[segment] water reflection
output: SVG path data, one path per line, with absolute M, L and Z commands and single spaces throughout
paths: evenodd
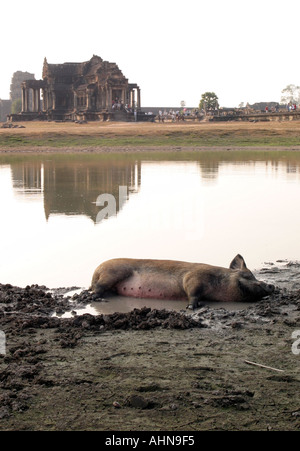
M 0 165 L 4 162 L 10 162 L 11 174 L 14 191 L 17 196 L 36 197 L 40 194 L 43 198 L 45 217 L 49 218 L 51 214 L 84 215 L 96 222 L 99 206 L 96 205 L 96 198 L 103 193 L 109 193 L 116 199 L 117 213 L 124 204 L 123 199 L 118 198 L 120 194 L 119 186 L 127 186 L 128 200 L 131 194 L 139 192 L 141 184 L 141 167 L 148 159 L 143 162 L 143 156 L 132 156 L 109 158 L 101 155 L 97 156 L 74 157 L 66 159 L 61 156 L 31 158 L 27 156 L 21 161 L 13 157 L 0 157 Z M 275 156 L 265 153 L 257 153 L 248 155 L 244 153 L 205 152 L 199 155 L 190 154 L 180 155 L 153 155 L 151 161 L 188 161 L 192 161 L 197 164 L 199 176 L 204 184 L 213 185 L 217 183 L 220 172 L 230 166 L 230 172 L 240 171 L 242 167 L 257 169 L 259 163 L 264 163 L 266 171 L 271 167 L 274 172 L 280 170 L 290 175 L 294 174 L 298 178 L 300 171 L 300 157 L 297 153 L 288 155 L 279 153 Z M 153 184 L 155 184 L 155 174 L 153 174 Z
M 22 163 L 11 166 L 13 186 L 17 194 L 24 194 L 41 193 L 45 190 L 43 188 L 44 182 L 44 176 L 43 163 L 39 162 L 29 162 L 27 161 Z
M 220 162 L 218 161 L 213 161 L 209 162 L 203 161 L 201 162 L 199 162 L 199 163 L 201 167 L 201 176 L 203 180 L 204 183 L 213 183 L 217 180 L 219 172 L 219 166 Z
M 141 182 L 141 161 L 117 160 L 113 162 L 101 159 L 97 161 L 93 160 L 79 161 L 74 160 L 61 162 L 58 158 L 33 163 L 28 160 L 11 165 L 13 186 L 17 195 L 28 196 L 39 193 L 43 194 L 45 216 L 48 220 L 51 214 L 84 215 L 90 218 L 95 222 L 100 208 L 95 204 L 98 196 L 104 193 L 110 193 L 116 200 L 117 213 L 124 204 L 124 199 L 119 198 L 119 186 L 126 186 L 128 195 L 138 192 Z
M 226 267 L 238 252 L 243 255 L 249 268 L 253 269 L 264 262 L 279 259 L 299 259 L 300 245 L 298 238 L 300 226 L 300 213 L 297 207 L 300 195 L 300 152 L 229 152 L 182 153 L 107 155 L 72 155 L 0 156 L 0 203 L 1 213 L 0 232 L 2 237 L 0 267 L 0 282 L 24 285 L 36 282 L 50 287 L 65 286 L 77 286 L 88 287 L 95 267 L 106 259 L 117 257 L 154 258 L 199 261 Z M 116 216 L 97 224 L 97 218 L 100 208 L 95 201 L 104 192 L 116 198 Z M 120 189 L 123 185 L 128 195 L 124 203 L 120 196 Z

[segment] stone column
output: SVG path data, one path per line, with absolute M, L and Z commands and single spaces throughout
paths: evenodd
M 77 94 L 74 90 L 74 108 L 75 112 L 77 110 L 78 98 Z
M 109 105 L 111 111 L 112 109 L 112 100 L 113 102 L 112 93 L 112 89 L 110 86 L 109 91 Z
M 126 90 L 124 87 L 122 90 L 122 98 L 123 104 L 125 107 L 126 101 Z
M 22 113 L 26 111 L 26 89 L 23 85 L 22 88 Z
M 112 89 L 109 85 L 107 88 L 107 107 L 110 112 L 112 109 Z
M 140 88 L 137 88 L 137 108 L 140 108 L 141 106 L 141 97 Z
M 40 112 L 40 88 L 37 88 L 36 91 L 36 111 L 39 112 Z
M 106 107 L 106 101 L 105 92 L 105 88 L 101 87 L 101 106 L 104 110 Z
M 29 89 L 27 88 L 25 88 L 25 112 L 29 112 L 30 111 L 29 106 Z
M 87 111 L 88 110 L 92 109 L 91 108 L 91 94 L 89 89 L 87 89 L 86 98 Z
M 48 96 L 48 100 L 47 105 L 48 103 L 48 109 L 52 109 L 52 104 L 53 106 L 52 99 L 52 92 L 49 90 L 47 94 Z
M 105 88 L 107 87 L 103 88 L 102 94 L 103 96 L 103 105 L 106 110 L 108 106 L 107 101 L 107 88 Z
M 48 97 L 47 90 L 45 89 L 42 90 L 43 104 L 43 111 L 47 111 L 48 107 Z
M 56 106 L 56 96 L 54 91 L 53 90 L 51 94 L 52 102 L 52 109 L 55 110 Z
M 134 108 L 135 106 L 135 93 L 134 88 L 131 92 L 131 107 Z
M 33 95 L 33 99 L 32 104 L 33 102 L 32 108 L 33 112 L 37 112 L 37 91 L 36 89 L 32 89 Z

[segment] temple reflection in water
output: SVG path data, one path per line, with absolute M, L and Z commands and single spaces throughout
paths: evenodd
M 119 186 L 126 186 L 128 195 L 138 192 L 141 182 L 141 161 L 114 160 L 91 160 L 83 161 L 79 159 L 72 159 L 60 161 L 56 159 L 39 162 L 25 161 L 11 165 L 14 191 L 19 195 L 25 194 L 39 197 L 43 197 L 46 220 L 53 214 L 78 215 L 84 215 L 92 219 L 95 223 L 100 207 L 95 204 L 99 195 L 106 193 L 113 195 L 116 201 L 116 212 L 124 205 L 124 199 L 119 200 Z
M 265 154 L 260 152 L 248 154 L 244 152 L 203 152 L 198 154 L 196 159 L 194 154 L 175 154 L 153 155 L 147 160 L 144 155 L 77 155 L 56 155 L 29 157 L 21 160 L 8 158 L 11 170 L 14 193 L 19 196 L 30 194 L 31 201 L 38 199 L 43 201 L 46 220 L 53 214 L 76 215 L 84 215 L 90 218 L 93 222 L 97 223 L 97 216 L 101 208 L 96 202 L 99 196 L 106 194 L 112 195 L 116 202 L 116 213 L 125 205 L 131 195 L 140 191 L 142 166 L 150 162 L 159 164 L 163 163 L 170 163 L 168 170 L 172 171 L 175 164 L 193 164 L 203 184 L 209 186 L 216 185 L 221 175 L 229 174 L 231 177 L 239 172 L 241 168 L 250 167 L 258 171 L 268 173 L 282 172 L 286 177 L 298 179 L 300 175 L 300 157 L 292 153 L 288 156 L 269 153 Z M 153 170 L 151 183 L 154 189 L 156 182 L 156 171 Z M 125 199 L 119 198 L 122 186 L 128 194 Z

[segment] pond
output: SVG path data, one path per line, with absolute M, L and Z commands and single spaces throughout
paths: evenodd
M 73 286 L 88 288 L 95 268 L 106 259 L 118 257 L 169 259 L 208 263 L 227 267 L 238 252 L 242 255 L 250 269 L 260 268 L 266 262 L 274 262 L 279 259 L 300 259 L 300 232 L 300 154 L 296 152 L 229 152 L 126 154 L 54 154 L 0 156 L 1 251 L 0 270 L 0 282 L 23 286 L 36 283 L 50 287 Z

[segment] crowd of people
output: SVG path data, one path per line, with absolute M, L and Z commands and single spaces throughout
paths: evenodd
M 124 103 L 122 99 L 116 98 L 116 99 L 112 101 L 112 110 L 115 111 L 125 111 L 129 113 L 131 113 L 135 112 L 136 109 L 132 107 L 130 106 L 132 105 L 126 104 L 124 106 Z
M 274 107 L 273 105 L 271 108 L 268 106 L 265 107 L 265 113 L 270 113 L 279 112 L 280 105 L 278 104 Z M 292 112 L 297 110 L 297 104 L 292 102 L 290 102 L 286 105 L 286 109 L 288 112 Z
M 294 103 L 290 102 L 287 106 L 287 110 L 290 111 L 295 111 L 297 110 L 297 106 L 296 103 Z
M 124 107 L 123 100 L 118 98 L 116 98 L 116 99 L 112 101 L 112 110 L 119 110 L 119 111 L 124 109 Z
M 159 110 L 157 117 L 157 118 L 159 122 L 163 122 L 166 120 L 171 120 L 172 122 L 176 122 L 183 121 L 188 117 L 194 117 L 196 118 L 198 114 L 198 110 L 197 110 L 192 111 L 185 108 L 181 110 L 176 110 L 163 111 Z

